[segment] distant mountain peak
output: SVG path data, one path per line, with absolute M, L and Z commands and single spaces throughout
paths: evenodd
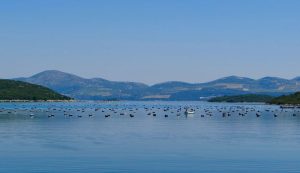
M 60 71 L 56 70 L 45 70 L 47 71 L 43 71 L 32 76 L 31 76 L 32 78 L 42 76 L 48 76 L 46 75 L 53 76 L 73 76 L 80 77 L 73 74 Z
M 63 72 L 58 70 L 46 70 L 39 73 L 65 73 L 67 72 Z
M 255 81 L 255 80 L 250 78 L 237 76 L 227 76 L 229 77 L 225 77 L 212 81 L 213 82 L 208 82 L 209 84 L 216 83 L 249 83 Z
M 298 77 L 296 77 L 291 80 L 297 81 L 300 81 L 300 76 Z
M 246 77 L 243 77 L 232 75 L 230 76 L 229 76 L 221 78 L 222 79 L 246 79 Z
M 152 85 L 153 86 L 168 85 L 191 85 L 191 83 L 184 82 L 180 81 L 166 81 L 168 82 L 163 82 Z
M 283 78 L 277 77 L 267 76 L 265 77 L 264 77 L 258 80 L 288 80 Z
M 255 80 L 247 77 L 244 77 L 232 75 L 233 76 L 230 76 L 222 78 L 223 79 L 230 79 L 243 80 Z

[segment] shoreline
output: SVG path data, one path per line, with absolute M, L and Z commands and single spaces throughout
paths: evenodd
M 35 102 L 74 102 L 77 100 L 0 100 L 0 103 L 13 103 L 11 102 L 15 103 L 22 102 L 20 103 Z

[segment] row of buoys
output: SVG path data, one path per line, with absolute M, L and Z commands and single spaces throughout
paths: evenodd
M 15 110 L 10 109 L 0 108 L 0 113 L 6 113 L 8 114 L 17 113 L 17 110 L 21 110 L 29 113 L 31 118 L 35 117 L 34 113 L 41 111 L 41 112 L 52 113 L 51 115 L 48 115 L 49 118 L 54 117 L 55 112 L 63 112 L 65 116 L 73 117 L 73 114 L 67 112 L 74 111 L 80 113 L 87 113 L 89 118 L 94 116 L 91 111 L 101 111 L 102 113 L 106 113 L 104 117 L 109 117 L 116 114 L 122 115 L 126 115 L 125 111 L 130 112 L 129 117 L 135 117 L 136 112 L 145 110 L 147 115 L 151 116 L 151 115 L 155 117 L 163 112 L 164 117 L 168 117 L 174 114 L 177 116 L 181 116 L 183 108 L 184 109 L 188 106 L 178 106 L 180 107 L 174 106 L 147 106 L 135 108 L 133 104 L 129 107 L 123 108 L 116 106 L 112 108 L 92 108 L 88 106 L 81 108 L 66 108 L 62 107 L 52 108 L 50 107 L 45 109 L 41 108 L 37 108 L 36 106 L 28 108 L 24 106 L 18 107 L 16 106 Z M 228 117 L 234 115 L 245 116 L 253 113 L 256 117 L 260 117 L 264 114 L 263 111 L 272 113 L 274 117 L 278 117 L 282 113 L 286 113 L 291 112 L 294 117 L 298 115 L 300 111 L 296 109 L 292 111 L 288 110 L 267 108 L 262 110 L 258 110 L 252 107 L 236 106 L 232 106 L 228 107 L 224 106 L 211 106 L 203 109 L 199 106 L 190 108 L 193 110 L 198 110 L 202 109 L 205 113 L 199 113 L 201 117 L 209 116 L 213 116 L 215 111 L 220 112 L 223 117 Z M 80 118 L 84 115 L 76 115 Z M 159 110 L 159 112 L 156 111 Z
M 231 116 L 231 114 L 227 112 L 222 112 L 222 117 Z M 261 115 L 260 111 L 257 111 L 256 113 L 256 117 L 261 117 Z M 73 115 L 72 114 L 68 114 L 64 113 L 65 117 L 66 116 L 72 117 Z M 36 117 L 35 116 L 32 112 L 29 116 L 32 118 Z M 54 114 L 50 114 L 49 116 L 48 114 L 48 118 L 54 117 L 55 116 Z M 206 115 L 210 116 L 214 116 L 213 115 L 212 113 L 206 113 Z M 152 114 L 154 117 L 158 115 L 155 112 L 154 111 Z M 240 113 L 237 115 L 244 116 L 247 114 L 241 113 Z M 278 114 L 276 113 L 272 115 L 275 117 L 278 117 Z M 106 118 L 111 116 L 110 114 L 106 114 L 105 117 Z M 134 117 L 134 115 L 133 114 L 129 114 L 130 117 Z M 292 116 L 297 116 L 297 114 L 295 113 L 293 113 Z M 164 117 L 169 117 L 169 115 L 167 114 L 165 114 Z M 76 116 L 80 118 L 84 117 L 81 115 Z M 91 114 L 87 115 L 90 117 L 93 117 L 93 115 Z M 175 115 L 179 116 L 182 114 L 178 113 Z M 203 114 L 201 114 L 201 117 L 205 117 L 205 115 Z M 125 113 L 120 113 L 120 115 L 125 115 Z M 8 111 L 8 113 L 11 113 L 11 111 Z M 151 113 L 146 114 L 149 115 L 151 115 Z

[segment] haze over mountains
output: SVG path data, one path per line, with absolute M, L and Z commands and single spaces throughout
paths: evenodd
M 27 78 L 16 78 L 16 80 L 27 82 L 44 86 L 62 94 L 69 96 L 76 99 L 87 100 L 198 100 L 209 97 L 228 95 L 249 94 L 249 93 L 262 94 L 266 94 L 275 96 L 300 91 L 300 77 L 295 78 L 290 80 L 276 77 L 267 77 L 256 80 L 249 78 L 235 76 L 231 76 L 204 83 L 188 83 L 175 81 L 162 83 L 149 86 L 143 83 L 110 81 L 105 79 L 99 78 L 86 79 L 75 75 L 54 70 L 49 70 L 37 74 Z

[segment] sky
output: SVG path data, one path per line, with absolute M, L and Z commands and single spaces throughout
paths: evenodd
M 227 76 L 234 75 L 258 79 L 267 76 L 274 76 L 286 78 L 293 78 L 300 75 L 300 0 L 254 0 L 248 1 L 236 0 L 105 0 L 3 0 L 0 3 L 0 78 L 26 77 L 45 70 L 58 70 L 75 74 L 86 78 L 101 77 L 109 80 L 122 81 L 133 81 L 151 84 L 167 81 L 204 82 Z

